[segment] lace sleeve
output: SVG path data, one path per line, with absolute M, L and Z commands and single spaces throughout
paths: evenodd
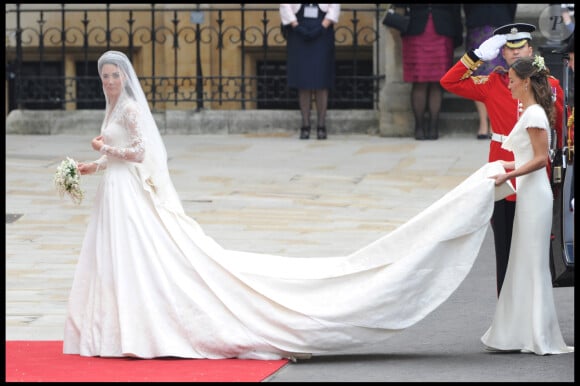
M 107 157 L 106 155 L 102 155 L 100 158 L 92 162 L 95 163 L 97 166 L 97 172 L 101 170 L 105 170 L 107 166 Z
M 105 155 L 115 157 L 134 162 L 142 162 L 144 158 L 144 152 L 143 139 L 140 126 L 139 128 L 138 110 L 135 107 L 128 106 L 123 117 L 123 124 L 127 131 L 130 138 L 130 144 L 126 147 L 118 147 L 107 145 L 106 144 L 101 147 L 100 152 Z

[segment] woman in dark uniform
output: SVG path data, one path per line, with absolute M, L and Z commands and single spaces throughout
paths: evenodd
M 327 134 L 325 121 L 328 102 L 329 89 L 333 89 L 335 77 L 335 48 L 333 24 L 338 22 L 340 11 L 340 4 L 280 4 L 280 14 L 283 27 L 286 31 L 287 47 L 287 76 L 289 88 L 298 88 L 300 110 L 302 115 L 302 126 L 300 132 L 300 139 L 308 139 L 310 135 L 310 114 L 313 92 L 316 96 L 317 122 L 317 139 L 327 139 Z

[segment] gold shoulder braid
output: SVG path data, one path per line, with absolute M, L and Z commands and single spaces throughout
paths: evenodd
M 483 61 L 479 59 L 480 60 L 473 60 L 468 53 L 467 53 L 462 56 L 460 60 L 465 66 L 467 68 L 465 73 L 462 76 L 460 80 L 464 80 L 470 77 L 474 71 L 478 69 L 483 63 Z
M 489 76 L 487 75 L 479 75 L 477 76 L 473 76 L 472 79 L 475 84 L 483 84 L 487 82 L 489 78 Z

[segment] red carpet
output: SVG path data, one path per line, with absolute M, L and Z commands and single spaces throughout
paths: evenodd
M 260 382 L 287 364 L 288 360 L 275 360 L 271 361 L 228 359 L 218 360 L 169 358 L 159 359 L 148 359 L 83 357 L 76 355 L 66 355 L 62 353 L 62 341 L 6 341 L 6 382 Z

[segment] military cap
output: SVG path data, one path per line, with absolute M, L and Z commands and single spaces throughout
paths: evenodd
M 506 39 L 507 39 L 506 46 L 513 49 L 520 48 L 524 46 L 528 40 L 532 40 L 532 36 L 531 33 L 535 31 L 536 27 L 533 25 L 525 23 L 515 23 L 502 26 L 494 30 L 494 35 L 505 35 Z

